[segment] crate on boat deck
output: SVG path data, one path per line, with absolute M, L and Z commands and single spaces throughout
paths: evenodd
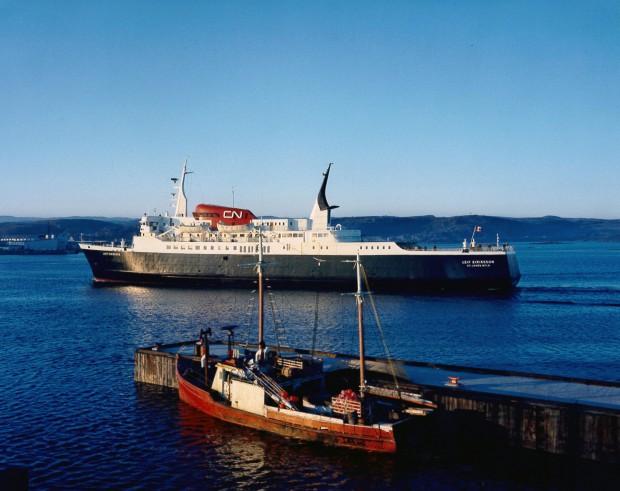
M 305 357 L 299 356 L 290 358 L 284 357 L 278 357 L 276 360 L 276 366 L 281 369 L 282 376 L 289 378 L 300 375 L 308 375 L 321 372 L 323 364 L 322 359 L 311 357 Z
M 356 412 L 359 418 L 362 416 L 362 412 L 361 401 L 355 396 L 353 392 L 344 390 L 337 396 L 333 396 L 331 399 L 332 412 L 344 415 Z

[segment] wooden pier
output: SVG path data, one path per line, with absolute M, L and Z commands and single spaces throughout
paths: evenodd
M 176 357 L 169 352 L 147 349 L 138 349 L 134 355 L 134 381 L 172 388 L 178 389 L 175 369 L 176 365 Z
M 399 379 L 408 381 L 407 387 L 423 391 L 425 398 L 437 403 L 438 409 L 432 417 L 434 438 L 445 441 L 468 440 L 475 445 L 493 444 L 609 464 L 620 464 L 620 383 L 565 377 L 398 360 L 394 362 Z M 195 354 L 196 340 L 172 344 L 138 349 L 135 353 L 134 381 L 177 388 L 175 373 L 175 353 L 180 350 L 185 354 Z M 321 352 L 314 352 L 327 363 L 345 363 L 353 369 L 358 361 L 349 355 Z M 377 373 L 390 373 L 386 360 L 367 357 L 368 370 Z M 282 350 L 306 354 L 310 351 L 289 348 Z M 212 353 L 218 352 L 218 343 L 214 343 Z M 225 344 L 219 343 L 219 348 L 224 354 Z

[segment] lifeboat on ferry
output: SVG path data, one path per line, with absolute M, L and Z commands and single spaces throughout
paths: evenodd
M 230 231 L 236 229 L 244 229 L 250 226 L 252 222 L 256 217 L 250 210 L 209 204 L 198 204 L 193 213 L 194 218 L 198 220 L 209 222 L 212 229 L 217 229 Z

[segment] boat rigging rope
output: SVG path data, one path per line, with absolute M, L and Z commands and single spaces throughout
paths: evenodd
M 385 337 L 380 319 L 373 296 L 370 291 L 369 284 L 366 271 L 363 265 L 360 264 L 366 290 L 366 294 L 370 301 L 371 307 L 378 332 L 379 332 L 388 363 L 389 368 L 395 384 L 396 389 L 400 394 L 400 389 L 397 378 L 394 363 L 386 342 Z
M 311 349 L 311 354 L 314 358 L 316 346 L 316 341 L 318 326 L 318 320 L 319 316 L 318 312 L 319 304 L 319 290 L 316 291 L 315 306 L 314 320 L 313 333 Z
M 271 290 L 269 289 L 267 294 L 271 311 L 273 324 L 276 337 L 277 351 L 278 355 L 280 355 L 282 343 L 286 341 L 286 335 L 285 330 L 280 319 L 277 314 L 277 309 L 275 303 L 275 298 Z
M 252 319 L 254 318 L 255 296 L 256 291 L 254 289 L 250 294 L 248 299 L 247 312 L 247 320 L 245 326 L 245 333 L 246 335 L 245 344 L 246 348 L 249 345 L 251 328 Z
M 350 347 L 354 345 L 353 336 L 353 330 L 351 329 L 345 328 L 345 317 L 344 313 L 345 311 L 344 302 L 344 298 L 345 294 L 340 294 L 340 320 L 338 328 L 342 334 L 341 349 L 345 351 L 352 348 Z

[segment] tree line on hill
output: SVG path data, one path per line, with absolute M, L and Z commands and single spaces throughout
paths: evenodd
M 495 243 L 497 233 L 501 242 L 543 242 L 588 240 L 605 241 L 620 241 L 620 219 L 600 219 L 566 218 L 551 216 L 536 218 L 513 218 L 478 215 L 470 215 L 450 217 L 437 217 L 428 215 L 409 217 L 379 216 L 355 217 L 333 217 L 332 224 L 339 224 L 348 229 L 360 229 L 366 239 L 384 239 L 431 244 L 461 243 L 464 238 L 470 239 L 475 226 L 483 230 L 475 235 L 479 243 Z M 47 219 L 0 217 L 0 237 L 15 236 L 38 236 L 48 234 L 60 235 L 65 234 L 77 240 L 99 241 L 130 240 L 138 231 L 138 220 L 126 218 L 83 218 L 79 217 Z
M 72 238 L 76 241 L 117 241 L 123 239 L 129 240 L 138 230 L 138 219 L 117 219 L 67 218 L 55 218 L 53 219 L 28 219 L 24 221 L 15 220 L 9 221 L 0 221 L 0 238 L 11 237 L 38 237 L 44 235 L 65 235 Z
M 470 215 L 450 217 L 438 217 L 429 215 L 411 217 L 376 216 L 362 217 L 349 217 L 334 219 L 332 223 L 341 223 L 343 227 L 360 229 L 365 237 L 419 242 L 424 244 L 433 243 L 449 243 L 460 242 L 465 238 L 470 240 L 474 227 L 481 227 L 482 231 L 476 234 L 477 242 L 495 243 L 497 233 L 501 242 L 535 242 L 592 240 L 601 241 L 620 241 L 620 220 L 577 218 L 564 218 L 553 216 L 533 218 L 514 218 L 479 215 Z

